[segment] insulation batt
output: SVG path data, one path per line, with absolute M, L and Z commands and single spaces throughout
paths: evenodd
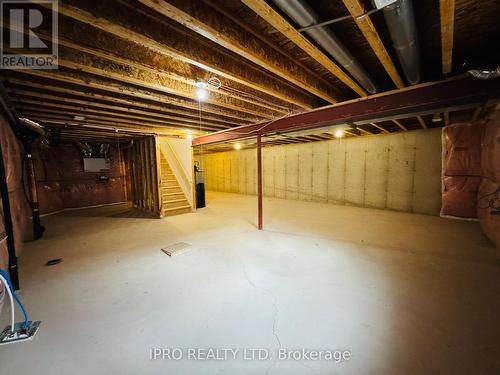
M 36 147 L 33 154 L 41 214 L 58 211 L 67 208 L 74 208 L 126 201 L 126 183 L 124 173 L 125 168 L 120 168 L 120 160 L 123 164 L 123 155 L 118 156 L 118 147 L 111 147 L 111 169 L 103 172 L 84 172 L 81 152 L 74 144 L 62 144 L 58 146 L 48 146 L 43 144 Z M 97 177 L 104 174 L 110 178 L 107 182 L 98 182 Z
M 482 181 L 479 187 L 479 197 L 487 196 L 499 189 L 500 185 L 500 105 L 498 105 L 494 116 L 488 121 L 484 125 L 482 133 L 481 147 L 482 151 L 481 157 L 482 177 Z M 492 209 L 484 209 L 484 200 L 480 200 L 478 207 L 478 216 L 484 231 L 491 240 L 495 243 L 500 250 L 500 215 L 492 215 Z M 496 207 L 500 207 L 500 202 L 496 201 Z
M 448 126 L 443 129 L 443 185 L 442 214 L 447 215 L 465 218 L 477 218 L 476 200 L 481 180 L 482 169 L 481 166 L 481 132 L 477 125 L 465 123 Z
M 443 201 L 442 214 L 466 218 L 478 218 L 486 235 L 500 248 L 500 215 L 494 214 L 495 210 L 490 205 L 490 200 L 495 197 L 495 192 L 500 188 L 500 106 L 497 106 L 492 116 L 483 123 L 467 124 L 454 124 L 443 129 Z M 499 208 L 500 202 L 494 200 L 494 206 Z
M 23 152 L 22 147 L 10 127 L 7 123 L 4 118 L 0 117 L 0 143 L 2 150 L 6 175 L 9 194 L 9 202 L 10 202 L 16 251 L 18 255 L 21 254 L 23 238 L 26 232 L 29 228 L 30 209 L 25 197 L 22 184 L 21 164 Z M 0 244 L 0 268 L 7 270 L 8 264 L 8 257 L 7 242 L 3 240 Z M 5 233 L 3 208 L 0 200 L 0 233 Z

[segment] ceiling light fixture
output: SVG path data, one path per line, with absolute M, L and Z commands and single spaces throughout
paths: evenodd
M 196 84 L 196 90 L 195 92 L 196 96 L 199 101 L 204 101 L 208 98 L 209 94 L 209 93 L 207 89 L 207 83 L 203 81 L 198 81 Z
M 193 136 L 192 131 L 188 130 L 186 131 L 187 135 L 186 137 L 188 140 L 192 140 L 193 138 Z
M 336 130 L 334 134 L 335 138 L 342 138 L 344 135 L 344 130 L 340 129 Z
M 236 143 L 234 146 L 235 151 L 236 150 L 240 150 L 241 148 L 242 147 L 240 143 Z

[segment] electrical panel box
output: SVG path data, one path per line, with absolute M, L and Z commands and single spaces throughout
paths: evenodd
M 397 2 L 399 0 L 373 0 L 374 4 L 377 9 L 380 9 Z
M 98 172 L 111 169 L 110 168 L 110 159 L 102 158 L 83 158 L 84 170 L 86 172 Z

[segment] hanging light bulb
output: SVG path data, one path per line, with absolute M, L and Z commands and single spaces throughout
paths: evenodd
M 192 140 L 193 137 L 192 132 L 193 131 L 188 130 L 186 131 L 187 135 L 186 137 L 188 140 Z
M 241 148 L 241 144 L 240 143 L 236 143 L 234 146 L 235 151 L 236 150 L 240 150 Z
M 195 92 L 196 96 L 199 101 L 203 101 L 207 99 L 209 94 L 209 93 L 207 89 L 207 83 L 206 83 L 202 81 L 198 81 L 196 84 L 196 90 Z

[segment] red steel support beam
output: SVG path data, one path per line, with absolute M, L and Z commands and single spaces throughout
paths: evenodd
M 263 207 L 262 203 L 263 199 L 262 174 L 262 151 L 261 136 L 260 133 L 257 137 L 257 169 L 258 191 L 258 229 L 261 230 L 263 229 Z
M 225 130 L 194 138 L 192 144 L 194 146 L 224 142 L 261 135 L 310 129 L 341 124 L 348 122 L 362 121 L 384 117 L 437 109 L 448 108 L 459 105 L 484 101 L 491 98 L 500 97 L 500 79 L 484 80 L 478 80 L 471 77 L 458 77 L 450 80 L 428 83 L 388 92 L 320 108 L 292 116 L 258 124 L 246 125 Z

